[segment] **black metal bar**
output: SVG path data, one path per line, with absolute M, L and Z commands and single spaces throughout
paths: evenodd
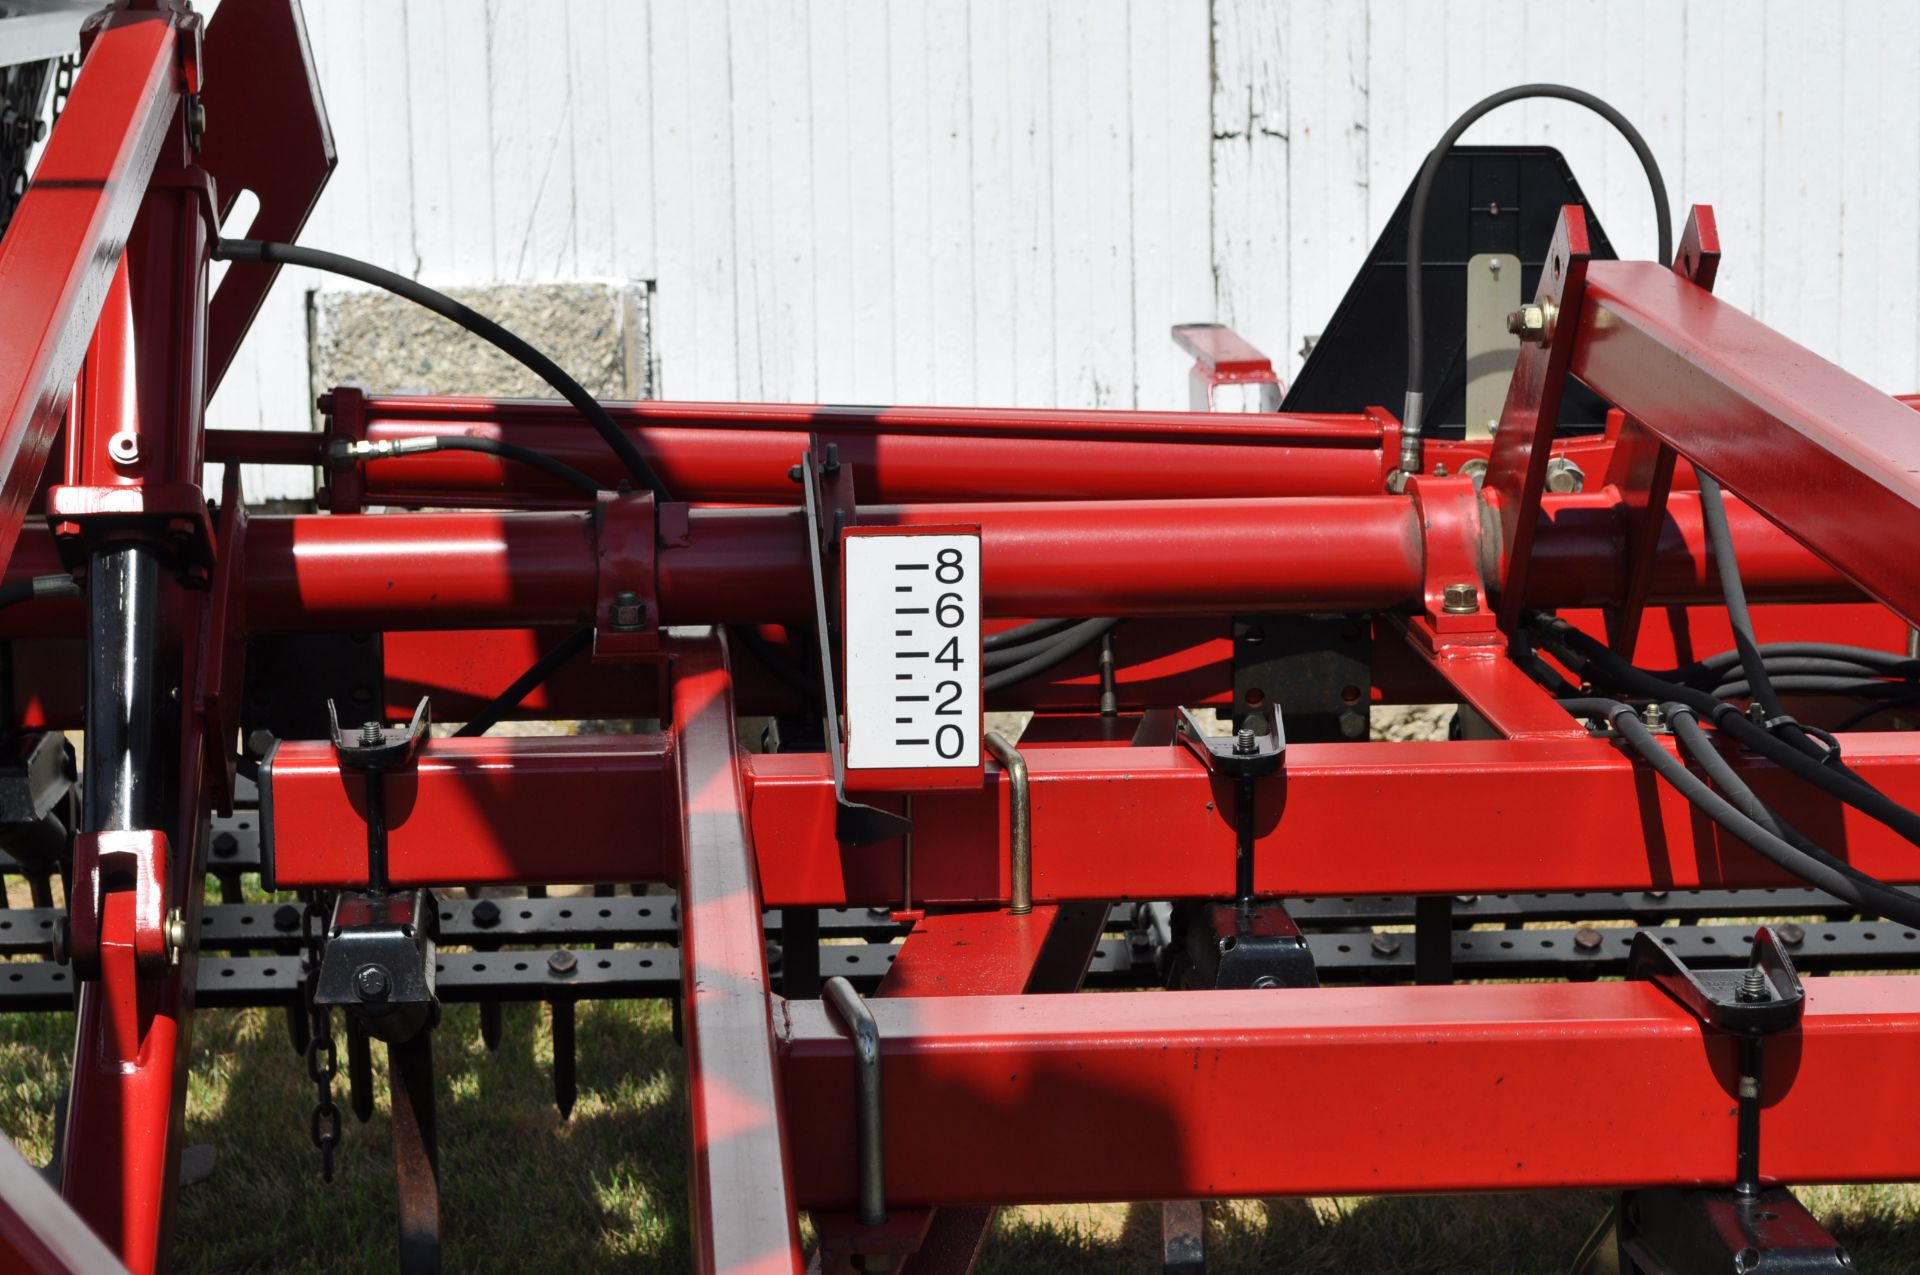
M 556 1104 L 563 1120 L 568 1119 L 577 1099 L 576 1005 L 572 996 L 563 995 L 554 999 L 550 1005 L 553 1061 L 553 1081 Z
M 156 549 L 138 542 L 110 545 L 90 555 L 88 590 L 90 631 L 84 765 L 82 774 L 84 819 L 87 832 L 118 831 L 160 827 L 153 795 L 164 790 L 167 770 L 156 765 L 160 663 L 159 608 L 160 563 Z
M 1763 1037 L 1752 1036 L 1741 1039 L 1741 1068 L 1737 1106 L 1736 1191 L 1743 1196 L 1756 1196 L 1760 1190 L 1760 1124 L 1761 1116 L 1760 1085 Z
M 365 789 L 365 819 L 367 830 L 369 889 L 372 893 L 385 893 L 389 888 L 388 853 L 388 840 L 384 804 L 384 772 L 370 769 L 363 774 Z
M 820 996 L 821 976 L 821 955 L 820 950 L 821 914 L 817 908 L 791 908 L 783 911 L 779 916 L 781 994 L 789 999 L 816 999 Z
M 1418 896 L 1414 901 L 1415 983 L 1422 985 L 1444 985 L 1453 982 L 1453 899 L 1449 896 Z
M 1256 781 L 1252 775 L 1243 775 L 1237 782 L 1236 833 L 1236 899 L 1243 907 L 1251 906 L 1254 895 L 1256 829 L 1255 824 L 1255 807 Z

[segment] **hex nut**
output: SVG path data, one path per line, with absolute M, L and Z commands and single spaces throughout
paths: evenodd
M 1547 338 L 1548 318 L 1545 307 L 1539 304 L 1527 304 L 1509 313 L 1507 324 L 1508 333 L 1518 336 L 1523 343 L 1544 344 Z
M 619 631 L 633 631 L 642 628 L 645 622 L 646 608 L 635 591 L 623 590 L 616 593 L 609 608 L 609 627 Z
M 1443 593 L 1443 610 L 1448 614 L 1473 614 L 1479 610 L 1479 592 L 1476 584 L 1465 582 L 1457 582 L 1445 585 Z

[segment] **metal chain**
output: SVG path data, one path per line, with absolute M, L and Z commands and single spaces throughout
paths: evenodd
M 55 72 L 52 105 L 52 122 L 57 123 L 71 90 L 79 62 L 77 54 L 67 54 L 59 59 Z
M 310 1139 L 322 1155 L 324 1181 L 332 1182 L 334 1174 L 334 1153 L 341 1140 L 341 1114 L 332 1097 L 332 1083 L 338 1072 L 338 1053 L 331 1031 L 331 1013 L 328 1007 L 314 1004 L 319 975 L 325 915 L 316 896 L 309 896 L 301 922 L 308 955 L 302 993 L 311 1023 L 311 1033 L 306 1055 L 308 1075 L 316 1087 L 316 1102 L 310 1117 Z

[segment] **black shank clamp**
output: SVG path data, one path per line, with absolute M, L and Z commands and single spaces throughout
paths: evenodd
M 332 741 L 340 770 L 364 775 L 369 887 L 364 891 L 343 891 L 337 896 L 322 953 L 314 1004 L 342 1007 L 362 1022 L 370 1036 L 392 1043 L 405 1042 L 436 1023 L 439 1016 L 435 982 L 435 943 L 439 910 L 434 894 L 423 888 L 394 893 L 389 883 L 384 785 L 387 774 L 414 764 L 427 731 L 430 701 L 423 697 L 409 722 L 398 727 L 370 721 L 354 731 L 342 731 L 333 701 L 328 704 Z
M 1794 966 L 1770 926 L 1760 926 L 1754 934 L 1748 966 L 1743 970 L 1692 970 L 1652 933 L 1642 929 L 1635 936 L 1629 957 L 1628 978 L 1649 981 L 1707 1027 L 1738 1037 L 1742 1043 L 1738 1088 L 1735 1193 L 1754 1197 L 1760 1192 L 1759 1169 L 1762 1047 L 1766 1037 L 1798 1028 L 1804 1014 L 1805 992 Z
M 1258 781 L 1278 772 L 1283 762 L 1286 744 L 1281 706 L 1270 701 L 1266 712 L 1231 735 L 1208 735 L 1187 709 L 1180 709 L 1179 736 L 1212 773 L 1235 780 L 1236 896 L 1232 905 L 1210 904 L 1185 925 L 1185 948 L 1196 986 L 1223 988 L 1317 987 L 1318 978 L 1310 950 L 1296 923 L 1280 903 L 1255 901 L 1256 794 Z

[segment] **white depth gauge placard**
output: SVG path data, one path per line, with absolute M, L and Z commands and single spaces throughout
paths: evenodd
M 848 531 L 843 541 L 843 644 L 845 655 L 847 766 L 851 780 L 855 771 L 976 770 L 981 767 L 982 689 L 980 539 L 977 532 L 894 533 L 890 530 L 876 534 Z

